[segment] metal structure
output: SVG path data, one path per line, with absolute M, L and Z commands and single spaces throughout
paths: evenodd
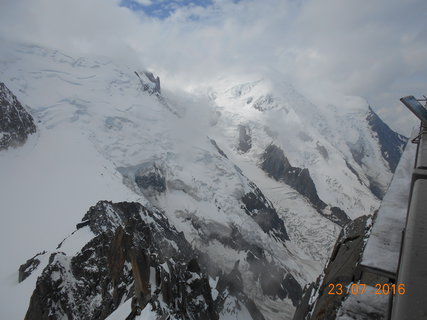
M 412 141 L 418 144 L 417 149 L 417 154 L 412 175 L 411 186 L 406 224 L 403 234 L 403 239 L 400 254 L 398 271 L 396 283 L 405 285 L 406 293 L 401 295 L 395 295 L 393 301 L 391 313 L 391 320 L 403 320 L 407 319 L 416 320 L 427 319 L 427 109 L 419 102 L 425 102 L 427 105 L 427 96 L 422 99 L 415 99 L 412 95 L 401 99 L 402 103 L 421 120 L 420 132 L 418 137 Z
M 427 97 L 423 95 L 424 99 L 417 99 L 413 96 L 407 96 L 400 99 L 400 101 L 413 113 L 420 119 L 423 124 L 423 125 L 427 126 L 427 111 L 425 107 L 420 102 L 420 101 L 427 102 Z

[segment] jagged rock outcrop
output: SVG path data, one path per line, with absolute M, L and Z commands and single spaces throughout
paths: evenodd
M 243 125 L 239 125 L 238 128 L 239 135 L 238 138 L 238 144 L 237 148 L 240 152 L 245 153 L 251 149 L 252 145 L 252 141 L 250 128 L 247 126 Z
M 361 216 L 345 226 L 342 230 L 333 250 L 329 261 L 322 274 L 318 277 L 317 281 L 306 286 L 303 297 L 294 315 L 294 320 L 332 320 L 336 319 L 337 313 L 342 303 L 348 296 L 345 291 L 341 294 L 327 294 L 331 289 L 330 284 L 340 284 L 344 288 L 354 281 L 356 281 L 357 268 L 364 248 L 365 242 L 370 226 L 369 222 L 371 218 L 367 216 Z M 375 319 L 374 317 L 368 319 Z
M 15 96 L 6 86 L 3 82 L 0 82 L 0 151 L 5 150 L 11 147 L 14 148 L 22 145 L 27 141 L 28 136 L 36 132 L 36 127 L 33 118 L 25 109 Z
M 279 108 L 279 104 L 274 97 L 270 94 L 266 94 L 259 97 L 253 102 L 252 106 L 256 109 L 262 112 L 271 110 Z M 253 101 L 251 99 L 251 101 L 249 103 Z
M 143 191 L 147 192 L 156 192 L 160 193 L 166 191 L 166 180 L 164 175 L 161 169 L 154 164 L 151 168 L 140 168 L 135 174 L 135 182 L 139 188 Z
M 209 139 L 211 143 L 215 148 L 221 156 L 225 157 L 227 160 L 228 158 L 227 156 L 221 148 L 219 148 L 219 147 L 214 139 Z
M 366 119 L 373 132 L 376 133 L 377 138 L 379 142 L 381 148 L 381 152 L 383 157 L 387 162 L 391 171 L 394 173 L 401 156 L 404 148 L 408 140 L 409 139 L 391 130 L 389 126 L 381 120 L 381 119 L 369 106 L 369 111 Z
M 261 168 L 271 177 L 278 181 L 282 181 L 289 185 L 309 200 L 316 209 L 320 213 L 327 218 L 341 226 L 343 226 L 351 220 L 344 211 L 336 207 L 329 208 L 319 197 L 314 183 L 307 168 L 303 168 L 293 167 L 284 154 L 282 149 L 272 144 L 270 144 L 266 149 L 262 156 Z
M 151 94 L 161 95 L 160 82 L 160 78 L 157 76 L 156 78 L 151 72 L 145 71 L 141 72 L 137 72 L 135 71 L 136 76 L 138 77 L 141 83 L 143 91 L 145 91 Z
M 284 182 L 292 187 L 304 196 L 319 210 L 326 208 L 327 205 L 318 197 L 317 191 L 313 181 L 310 176 L 309 170 L 306 168 L 300 168 L 291 166 L 282 149 L 272 144 L 270 144 L 266 149 L 262 157 L 261 168 L 272 177 L 276 180 Z
M 352 221 L 347 215 L 345 212 L 345 211 L 338 207 L 331 207 L 330 209 L 331 213 L 330 220 L 331 220 L 339 225 L 343 226 L 347 225 L 350 221 Z
M 37 254 L 33 257 L 27 260 L 26 263 L 22 264 L 19 269 L 18 281 L 20 282 L 24 281 L 27 277 L 31 275 L 31 274 L 39 265 L 41 261 L 37 258 L 40 256 L 46 254 L 46 250 L 42 252 Z
M 144 195 L 149 198 L 154 197 L 159 194 L 165 192 L 167 189 L 166 178 L 164 170 L 161 165 L 154 162 L 149 161 L 136 166 L 124 167 L 119 167 L 118 170 L 123 175 L 124 179 L 124 183 L 136 191 L 138 191 Z
M 252 191 L 247 193 L 243 196 L 241 200 L 243 204 L 242 208 L 246 211 L 245 212 L 255 220 L 264 232 L 268 233 L 283 241 L 289 240 L 283 220 L 280 219 L 275 209 L 270 201 L 265 197 L 261 191 L 253 182 L 249 182 L 249 186 L 251 187 Z
M 101 201 L 95 206 L 91 207 L 71 237 L 77 237 L 72 241 L 78 241 L 79 232 L 92 233 L 93 237 L 76 253 L 68 253 L 60 251 L 70 239 L 66 238 L 50 256 L 47 265 L 32 267 L 36 258 L 31 259 L 19 269 L 30 273 L 37 267 L 44 268 L 36 284 L 25 319 L 29 320 L 36 319 L 105 319 L 125 301 L 133 300 L 126 319 L 133 319 L 146 308 L 159 317 L 179 319 L 218 319 L 227 301 L 233 300 L 236 306 L 245 306 L 254 315 L 253 319 L 264 319 L 251 300 L 242 293 L 240 287 L 236 287 L 233 272 L 229 275 L 217 275 L 216 287 L 211 286 L 210 279 L 198 261 L 198 256 L 185 239 L 182 233 L 177 232 L 168 222 L 161 212 L 150 211 L 138 203 L 115 203 Z
M 160 82 L 160 78 L 153 75 L 153 73 L 146 71 L 139 72 L 135 71 L 134 73 L 138 78 L 141 85 L 141 90 L 149 95 L 153 95 L 161 105 L 167 109 L 176 116 L 179 117 L 181 116 L 179 112 L 169 104 L 168 100 L 161 94 Z

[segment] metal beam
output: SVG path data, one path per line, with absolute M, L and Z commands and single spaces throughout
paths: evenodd
M 400 99 L 400 101 L 413 113 L 421 120 L 424 126 L 427 126 L 427 111 L 425 107 L 413 96 L 407 96 Z

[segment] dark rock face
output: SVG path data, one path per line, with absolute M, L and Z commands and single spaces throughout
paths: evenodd
M 346 165 L 351 172 L 356 176 L 359 182 L 359 183 L 363 185 L 363 181 L 361 179 L 360 175 L 358 173 L 351 165 L 346 159 L 345 161 Z
M 36 132 L 36 127 L 32 117 L 25 109 L 17 99 L 15 95 L 6 87 L 4 83 L 0 82 L 0 151 L 5 150 L 11 147 L 14 148 L 23 145 L 26 141 L 29 135 Z
M 262 157 L 262 161 L 261 168 L 276 180 L 280 180 L 284 178 L 287 172 L 291 166 L 288 160 L 285 156 L 282 150 L 278 147 L 272 144 L 266 148 L 266 149 Z
M 325 160 L 328 160 L 329 159 L 329 155 L 327 149 L 323 146 L 319 144 L 319 142 L 316 143 L 316 148 L 318 151 L 322 156 Z
M 244 209 L 246 213 L 254 219 L 265 233 L 268 233 L 283 241 L 289 240 L 283 220 L 280 219 L 275 209 L 269 200 L 267 200 L 261 191 L 254 183 L 250 182 L 249 184 L 253 191 L 244 195 L 241 200 L 244 205 L 242 208 Z
M 155 77 L 151 72 L 144 71 L 140 72 L 134 72 L 138 78 L 140 82 L 142 91 L 147 93 L 156 97 L 158 102 L 176 116 L 180 117 L 180 114 L 170 105 L 165 97 L 161 95 L 160 80 L 159 76 Z
M 282 149 L 272 144 L 271 143 L 266 149 L 262 157 L 262 161 L 261 168 L 272 177 L 276 180 L 284 182 L 292 187 L 297 191 L 310 200 L 311 203 L 319 210 L 324 209 L 326 205 L 318 196 L 316 188 L 307 168 L 292 167 L 288 160 L 285 156 Z
M 214 139 L 210 139 L 211 144 L 213 145 L 220 155 L 228 159 L 227 155 L 225 154 L 221 148 L 219 148 L 219 147 Z
M 318 197 L 316 188 L 313 181 L 307 168 L 303 168 L 291 167 L 285 176 L 286 182 L 288 184 L 300 193 L 308 198 L 313 205 L 318 209 L 324 209 L 327 205 Z
M 236 261 L 236 262 L 231 272 L 222 279 L 224 280 L 219 283 L 219 288 L 224 290 L 227 286 L 233 294 L 240 292 L 243 290 L 243 279 L 241 274 L 239 270 L 239 261 Z
M 156 197 L 167 190 L 167 181 L 165 171 L 166 171 L 162 166 L 162 165 L 152 161 L 148 161 L 134 166 L 126 167 L 118 167 L 117 169 L 123 176 L 123 180 L 124 184 L 128 186 L 136 192 L 144 194 L 148 198 Z
M 347 294 L 337 295 L 339 294 L 332 295 L 328 294 L 328 285 L 332 283 L 334 284 L 339 283 L 344 287 L 354 281 L 357 268 L 360 261 L 364 246 L 364 240 L 367 234 L 369 228 L 368 223 L 369 216 L 362 216 L 347 224 L 343 229 L 337 241 L 329 261 L 322 275 L 319 276 L 316 282 L 309 285 L 305 289 L 303 298 L 294 315 L 294 320 L 331 320 L 336 318 L 337 312 L 343 301 L 346 298 Z M 317 299 L 313 300 L 317 295 Z
M 409 139 L 397 133 L 390 129 L 388 125 L 384 123 L 378 115 L 369 107 L 369 112 L 366 118 L 373 132 L 375 132 L 377 136 L 381 149 L 382 154 L 384 158 L 388 163 L 391 171 L 394 173 L 404 148 L 404 147 Z
M 141 83 L 143 91 L 145 91 L 149 93 L 150 94 L 160 95 L 161 93 L 160 85 L 160 81 L 159 77 L 155 77 L 151 72 L 144 71 L 139 73 L 135 71 L 136 76 L 138 77 Z
M 331 219 L 339 225 L 343 226 L 350 222 L 351 220 L 347 215 L 341 208 L 337 207 L 331 207 Z
M 379 199 L 382 200 L 386 192 L 383 188 L 376 180 L 369 176 L 367 176 L 367 177 L 369 181 L 369 188 L 374 195 Z
M 33 271 L 39 266 L 40 262 L 40 260 L 36 257 L 38 257 L 46 253 L 46 250 L 42 252 L 37 254 L 33 257 L 32 258 L 27 260 L 27 262 L 20 266 L 19 271 L 19 276 L 18 281 L 21 282 L 25 280 L 28 276 L 30 276 Z
M 252 139 L 250 133 L 251 133 L 249 127 L 243 125 L 239 125 L 238 129 L 239 133 L 238 147 L 237 147 L 240 152 L 245 153 L 251 149 L 252 145 Z
M 158 76 L 156 77 L 154 77 L 153 73 L 149 72 L 144 72 L 144 73 L 151 82 L 155 85 L 154 90 L 155 93 L 156 91 L 159 95 L 161 93 L 160 84 L 160 80 Z
M 273 263 L 269 263 L 266 259 L 263 251 L 249 251 L 247 254 L 247 260 L 249 263 L 255 281 L 259 281 L 264 294 L 273 298 L 277 298 L 282 299 L 289 298 L 295 307 L 300 302 L 302 295 L 302 289 L 300 285 L 291 274 L 287 272 Z
M 283 181 L 309 200 L 319 213 L 338 225 L 343 226 L 351 220 L 344 211 L 337 207 L 332 207 L 330 213 L 326 213 L 327 205 L 319 197 L 314 183 L 307 168 L 292 167 L 289 161 L 284 154 L 283 150 L 272 144 L 266 148 L 262 158 L 261 168 L 271 177 L 278 181 Z
M 219 315 L 233 287 L 236 293 L 233 297 L 251 309 L 255 306 L 228 278 L 233 276 L 221 276 L 216 289 L 218 293 L 214 300 L 207 275 L 198 262 L 197 255 L 185 239 L 182 233 L 177 232 L 160 212 L 150 211 L 138 203 L 114 203 L 101 201 L 87 212 L 77 230 L 87 227 L 94 236 L 79 252 L 71 256 L 59 251 L 52 253 L 36 284 L 25 319 L 87 319 L 104 319 L 125 301 L 132 299 L 132 306 L 126 319 L 134 319 L 146 306 L 160 317 L 167 319 L 169 316 L 178 319 L 219 319 Z M 28 262 L 20 268 L 27 271 L 34 263 Z M 256 306 L 252 314 L 258 315 Z M 61 249 L 62 242 L 57 248 Z
M 163 193 L 166 189 L 166 180 L 163 173 L 161 169 L 154 164 L 153 167 L 147 168 L 142 168 L 138 170 L 135 174 L 135 182 L 142 192 L 146 190 L 153 192 Z

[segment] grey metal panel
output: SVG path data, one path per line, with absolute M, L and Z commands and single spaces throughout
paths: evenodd
M 420 169 L 427 169 L 427 133 L 422 133 L 420 141 L 419 150 L 418 154 L 416 167 Z
M 383 199 L 362 256 L 361 263 L 364 272 L 369 272 L 394 279 L 396 279 L 401 248 L 402 232 L 405 226 L 408 209 L 408 204 L 410 197 L 410 191 L 412 183 L 411 176 L 413 170 L 417 148 L 415 144 L 409 143 L 406 147 L 401 157 L 390 185 Z
M 414 96 L 407 96 L 400 99 L 400 101 L 411 111 L 422 121 L 424 125 L 427 125 L 427 111 Z
M 403 320 L 407 319 L 416 320 L 427 319 L 427 216 L 427 180 L 418 179 L 414 183 L 413 190 L 403 245 L 401 259 L 398 276 L 398 284 L 404 284 L 406 289 L 406 293 L 402 295 L 396 295 L 394 301 L 391 320 Z

